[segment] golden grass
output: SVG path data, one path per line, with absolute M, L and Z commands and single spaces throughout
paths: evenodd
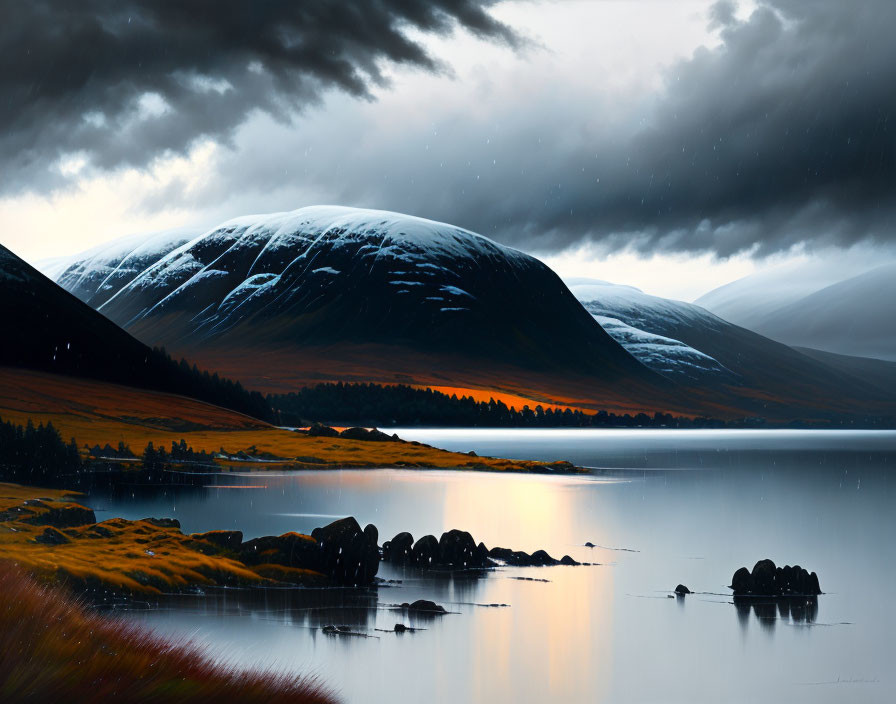
M 278 583 L 324 583 L 324 576 L 313 571 L 268 565 L 248 567 L 226 550 L 183 534 L 177 527 L 160 527 L 147 520 L 130 521 L 118 518 L 79 527 L 58 529 L 68 542 L 55 546 L 34 541 L 48 529 L 45 525 L 28 522 L 52 510 L 76 506 L 70 492 L 0 483 L 0 515 L 7 519 L 0 521 L 0 559 L 16 563 L 43 582 L 65 584 L 76 591 L 104 591 L 151 594 L 201 585 L 260 585 Z M 10 516 L 17 509 L 30 513 Z M 40 503 L 23 504 L 37 499 Z
M 222 448 L 234 452 L 254 447 L 260 452 L 292 460 L 284 465 L 241 462 L 222 463 L 224 467 L 239 469 L 276 469 L 409 467 L 534 472 L 545 471 L 546 463 L 470 457 L 466 455 L 408 443 L 359 441 L 339 438 L 318 438 L 279 429 L 231 411 L 182 397 L 99 382 L 9 368 L 0 368 L 0 418 L 24 425 L 30 417 L 35 424 L 52 422 L 65 440 L 74 437 L 80 446 L 124 442 L 138 454 L 151 441 L 157 447 L 168 447 L 182 438 L 196 451 L 215 452 Z
M 10 704 L 22 702 L 64 702 L 68 704 L 119 701 L 135 703 L 169 702 L 179 704 L 209 704 L 232 701 L 248 704 L 329 704 L 335 700 L 317 681 L 293 675 L 241 671 L 216 664 L 196 645 L 159 638 L 138 627 L 88 611 L 80 604 L 57 590 L 41 585 L 7 562 L 0 562 L 0 701 Z

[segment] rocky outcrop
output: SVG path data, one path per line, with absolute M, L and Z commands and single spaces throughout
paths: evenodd
M 564 555 L 560 560 L 555 559 L 543 550 L 539 550 L 531 554 L 521 551 L 514 551 L 507 548 L 496 547 L 489 550 L 489 557 L 498 560 L 507 565 L 524 567 L 535 566 L 551 566 L 560 565 L 577 566 L 581 564 L 568 555 Z
M 312 530 L 312 536 L 319 544 L 321 570 L 337 583 L 347 585 L 367 585 L 373 582 L 379 567 L 378 531 L 371 523 L 362 530 L 356 519 L 350 517 L 333 522 L 325 527 Z
M 164 528 L 173 528 L 180 529 L 181 527 L 179 520 L 170 518 L 154 518 L 150 517 L 141 519 L 157 527 Z
M 531 554 L 506 548 L 497 547 L 490 550 L 481 542 L 477 544 L 470 532 L 453 529 L 442 534 L 438 541 L 433 535 L 426 535 L 414 542 L 411 534 L 406 532 L 400 533 L 383 545 L 383 560 L 398 565 L 407 565 L 423 569 L 479 569 L 492 567 L 499 562 L 511 566 L 532 566 L 577 565 L 581 564 L 566 554 L 559 561 L 542 549 Z
M 47 545 L 62 545 L 70 542 L 67 536 L 66 536 L 56 528 L 49 526 L 42 533 L 34 538 L 35 542 Z
M 820 587 L 818 578 L 815 572 L 809 572 L 798 565 L 779 567 L 770 559 L 764 559 L 756 563 L 752 571 L 744 567 L 739 568 L 732 577 L 730 587 L 736 596 L 814 596 L 822 593 Z
M 44 505 L 39 507 L 47 509 L 22 520 L 33 525 L 47 525 L 59 528 L 77 527 L 97 523 L 94 511 L 78 504 L 71 503 L 51 507 Z
M 306 434 L 313 437 L 338 437 L 340 432 L 331 427 L 317 423 L 313 423 L 305 432 Z
M 234 531 L 216 530 L 203 533 L 192 534 L 191 537 L 195 540 L 199 540 L 207 542 L 221 548 L 237 552 L 240 551 L 243 540 L 243 533 L 240 531 Z
M 339 433 L 340 437 L 347 439 L 366 441 L 383 442 L 396 442 L 400 440 L 397 435 L 389 435 L 375 428 L 369 430 L 362 427 L 351 427 L 345 429 Z
M 478 546 L 469 532 L 453 529 L 442 534 L 438 544 L 438 565 L 458 569 L 463 569 L 488 566 L 488 553 L 483 543 Z
M 439 544 L 435 537 L 431 535 L 426 535 L 419 539 L 414 545 L 412 549 L 409 564 L 423 569 L 430 568 L 438 567 Z
M 295 568 L 306 569 L 323 572 L 321 556 L 321 549 L 318 541 L 309 536 L 293 532 L 278 536 L 266 536 L 254 539 L 241 544 L 238 548 L 240 561 L 247 565 L 255 566 L 265 564 L 272 564 Z
M 411 534 L 407 532 L 401 532 L 390 541 L 383 542 L 383 560 L 397 565 L 407 564 L 410 558 L 414 542 Z

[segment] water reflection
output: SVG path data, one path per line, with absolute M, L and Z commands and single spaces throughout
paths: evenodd
M 163 632 L 197 638 L 227 662 L 314 672 L 339 687 L 347 702 L 500 701 L 628 702 L 891 701 L 896 687 L 889 677 L 891 652 L 896 652 L 896 625 L 886 597 L 896 578 L 896 565 L 885 558 L 896 532 L 895 436 L 877 437 L 863 450 L 865 439 L 845 434 L 839 450 L 828 435 L 813 451 L 812 437 L 787 438 L 779 453 L 773 441 L 761 435 L 761 448 L 744 447 L 744 436 L 728 447 L 722 435 L 714 448 L 703 434 L 689 447 L 684 436 L 648 440 L 647 447 L 636 434 L 626 438 L 562 434 L 554 440 L 540 433 L 538 454 L 551 457 L 577 455 L 601 466 L 625 456 L 639 459 L 638 471 L 607 470 L 602 480 L 443 472 L 377 471 L 226 476 L 226 484 L 265 485 L 263 490 L 167 490 L 140 495 L 92 491 L 87 501 L 106 517 L 175 516 L 188 532 L 222 528 L 242 529 L 247 538 L 293 530 L 308 532 L 338 514 L 379 526 L 381 541 L 407 529 L 416 537 L 460 527 L 487 544 L 531 551 L 540 548 L 601 566 L 503 569 L 487 573 L 427 574 L 383 564 L 380 577 L 402 581 L 373 590 L 307 590 L 251 596 L 229 591 L 207 600 L 181 596 L 162 610 L 128 614 Z M 726 589 L 735 568 L 765 558 L 784 564 L 811 565 L 827 593 L 812 601 L 731 600 Z M 430 598 L 454 613 L 425 621 L 388 605 Z M 531 441 L 525 433 L 503 445 L 468 446 L 481 454 L 516 454 Z M 377 637 L 324 636 L 321 625 L 343 624 Z M 666 598 L 678 582 L 697 592 L 683 599 Z M 427 629 L 405 634 L 386 633 L 398 622 Z M 862 680 L 851 689 L 804 684 Z M 584 547 L 586 541 L 640 552 Z M 818 629 L 821 610 L 826 623 L 851 625 Z
M 818 614 L 818 597 L 781 597 L 770 599 L 759 597 L 752 597 L 734 596 L 733 600 L 736 608 L 739 622 L 742 627 L 746 628 L 749 622 L 751 610 L 756 620 L 766 629 L 773 630 L 779 621 L 786 623 L 808 625 L 814 624 L 817 620 Z

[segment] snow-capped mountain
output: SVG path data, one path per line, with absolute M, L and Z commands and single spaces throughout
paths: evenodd
M 532 257 L 455 226 L 383 211 L 320 205 L 286 213 L 240 217 L 184 241 L 185 234 L 114 243 L 76 258 L 58 274 L 58 282 L 142 341 L 186 357 L 262 391 L 283 392 L 323 380 L 395 382 L 464 389 L 486 389 L 548 403 L 573 403 L 619 411 L 657 410 L 730 415 L 771 415 L 781 418 L 844 412 L 878 413 L 893 407 L 889 397 L 842 367 L 838 369 L 719 318 L 699 306 L 650 296 L 634 288 L 591 281 L 570 281 L 576 296 L 549 267 Z
M 132 235 L 97 247 L 72 257 L 60 257 L 38 263 L 38 267 L 44 274 L 93 307 L 99 307 L 115 292 L 135 278 L 159 258 L 196 237 L 199 233 L 193 228 L 179 228 L 156 233 Z
M 636 288 L 593 279 L 572 278 L 566 281 L 571 291 L 609 334 L 637 359 L 653 370 L 671 378 L 681 378 L 701 382 L 723 382 L 736 383 L 738 376 L 710 355 L 672 336 L 685 327 L 691 328 L 695 326 L 720 331 L 728 324 L 703 310 L 685 303 L 648 295 Z
M 867 381 L 842 362 L 834 365 L 726 321 L 698 305 L 649 295 L 636 288 L 592 279 L 568 279 L 567 283 L 573 293 L 617 341 L 647 366 L 670 377 L 688 379 L 701 384 L 723 384 L 780 394 L 813 389 L 813 393 L 834 394 L 836 388 L 853 390 Z
M 732 378 L 732 374 L 710 356 L 678 340 L 649 332 L 629 325 L 616 318 L 599 315 L 594 315 L 595 320 L 618 342 L 631 354 L 646 366 L 668 377 L 680 376 L 698 381 L 716 375 L 719 379 Z
M 169 237 L 115 243 L 77 258 L 57 276 L 58 283 L 145 342 L 196 357 L 198 351 L 249 346 L 280 349 L 299 346 L 386 344 L 425 352 L 497 360 L 533 370 L 557 369 L 613 382 L 636 379 L 662 381 L 629 355 L 585 312 L 555 273 L 537 259 L 455 226 L 396 213 L 322 205 L 286 213 L 239 217 L 178 245 Z

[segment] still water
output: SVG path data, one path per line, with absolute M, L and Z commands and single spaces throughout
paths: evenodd
M 186 532 L 230 528 L 242 530 L 247 538 L 293 530 L 304 532 L 348 514 L 379 527 L 381 542 L 406 529 L 418 537 L 460 527 L 488 545 L 569 555 L 597 566 L 499 569 L 484 575 L 429 576 L 382 566 L 379 576 L 403 582 L 371 591 L 315 590 L 180 597 L 155 610 L 127 614 L 166 635 L 185 636 L 206 644 L 211 655 L 242 666 L 295 670 L 320 676 L 347 702 L 843 702 L 890 702 L 896 700 L 896 620 L 890 602 L 896 578 L 896 432 L 746 431 L 397 430 L 402 437 L 480 454 L 537 459 L 564 459 L 596 468 L 591 476 L 571 478 L 466 472 L 380 470 L 231 475 L 213 480 L 230 488 L 208 488 L 134 496 L 97 491 L 88 498 L 100 517 L 176 516 Z M 784 608 L 736 608 L 726 587 L 734 570 L 765 557 L 817 571 L 823 592 L 815 614 L 790 613 Z M 419 598 L 433 599 L 454 613 L 435 619 L 409 618 L 388 605 Z M 327 636 L 318 629 L 332 622 L 372 636 Z M 667 596 L 679 582 L 697 593 L 682 600 Z M 385 633 L 398 622 L 426 629 L 404 634 Z

